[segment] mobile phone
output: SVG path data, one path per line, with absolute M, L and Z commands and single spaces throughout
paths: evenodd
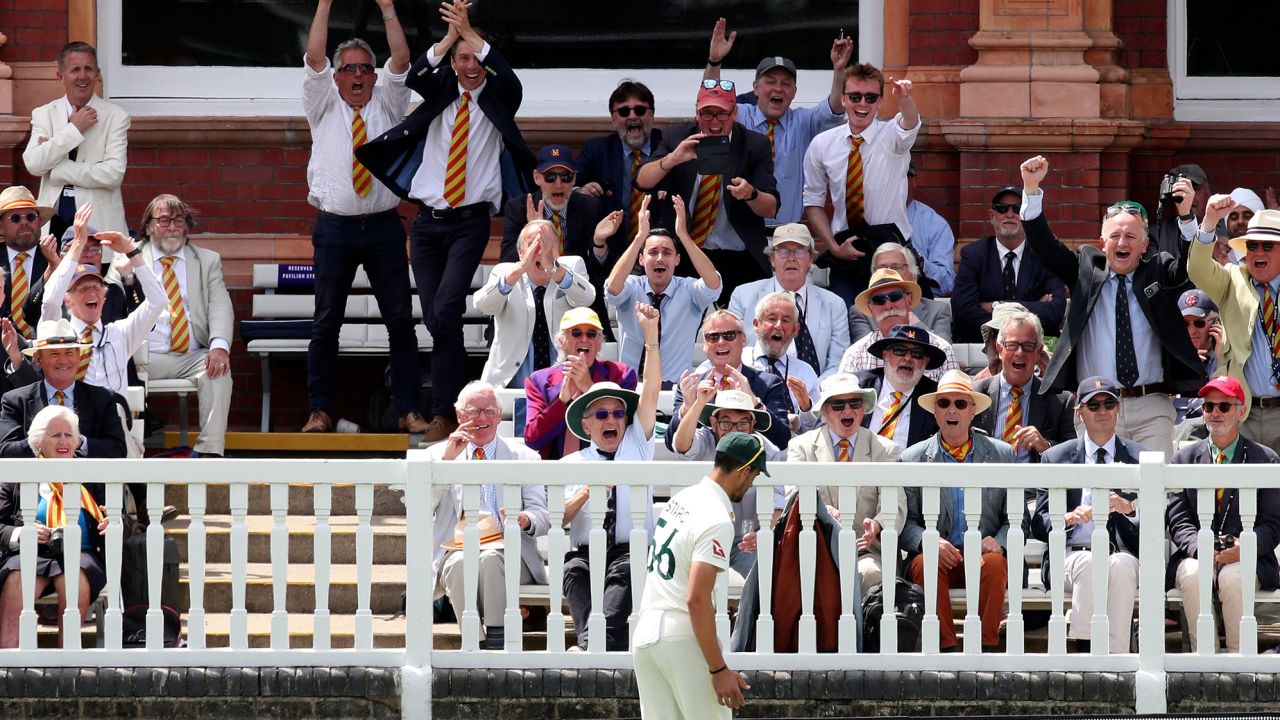
M 696 168 L 699 175 L 730 174 L 734 171 L 730 155 L 730 138 L 726 136 L 710 136 L 699 139 L 696 151 Z

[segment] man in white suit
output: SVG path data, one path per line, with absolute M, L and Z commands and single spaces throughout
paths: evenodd
M 493 386 L 483 381 L 473 381 L 462 389 L 454 406 L 461 424 L 444 442 L 435 444 L 429 451 L 433 459 L 445 461 L 514 460 L 540 460 L 539 454 L 521 445 L 511 445 L 497 435 L 501 411 Z M 459 615 L 467 609 L 463 569 L 463 550 L 446 550 L 444 544 L 454 539 L 455 528 L 463 513 L 461 485 L 455 485 L 440 495 L 435 506 L 433 544 L 436 599 L 447 594 Z M 479 576 L 477 586 L 477 604 L 485 630 L 484 649 L 503 649 L 505 641 L 503 618 L 506 610 L 505 557 L 503 548 L 482 548 L 479 558 Z M 544 562 L 537 548 L 536 537 L 546 534 L 549 528 L 546 487 L 542 485 L 525 484 L 522 488 L 522 504 L 517 519 L 521 532 L 521 555 L 520 584 L 547 584 Z M 482 487 L 481 513 L 488 513 L 501 524 L 505 521 L 501 486 L 487 485 Z
M 790 352 L 815 369 L 822 378 L 836 372 L 843 353 L 850 343 L 846 304 L 836 294 L 811 284 L 808 275 L 815 253 L 814 239 L 807 227 L 796 222 L 778 227 L 765 250 L 773 269 L 773 277 L 744 284 L 733 291 L 729 305 L 730 311 L 741 318 L 754 317 L 758 302 L 768 294 L 781 291 L 793 293 L 797 303 L 799 327 Z
M 559 256 L 559 241 L 551 222 L 544 220 L 535 220 L 525 225 L 518 238 L 519 262 L 499 263 L 491 272 L 487 282 L 474 296 L 476 310 L 495 318 L 494 338 L 481 378 L 496 387 L 523 387 L 524 380 L 535 371 L 550 366 L 556 356 L 550 328 L 559 328 L 561 318 L 569 308 L 590 306 L 595 298 L 595 290 L 589 281 L 584 260 L 580 256 Z
M 837 372 L 822 382 L 818 409 L 824 424 L 793 439 L 787 450 L 788 462 L 895 462 L 899 454 L 899 447 L 890 440 L 869 431 L 861 432 L 862 419 L 869 408 L 873 408 L 876 401 L 875 390 L 861 388 L 856 376 Z M 844 508 L 845 512 L 854 511 L 848 521 L 855 530 L 861 528 L 862 533 L 857 542 L 859 553 L 857 567 L 862 598 L 882 580 L 882 566 L 879 536 L 884 527 L 881 517 L 880 494 L 877 485 L 870 479 L 858 489 L 856 508 Z M 833 517 L 841 521 L 842 515 L 838 508 L 839 488 L 832 486 L 819 486 L 819 497 Z M 906 521 L 905 495 L 899 494 L 896 528 L 901 531 Z M 797 490 L 793 485 L 787 489 L 788 496 Z
M 70 226 L 77 208 L 87 203 L 95 205 L 89 224 L 101 230 L 128 232 L 120 189 L 126 169 L 127 139 L 131 118 L 123 109 L 96 96 L 94 90 L 100 76 L 96 50 L 85 42 L 72 42 L 64 46 L 59 56 L 57 75 L 65 90 L 65 95 L 31 111 L 32 133 L 22 158 L 27 171 L 40 178 L 38 204 L 55 208 L 57 212 L 46 231 L 60 237 L 64 229 Z M 108 263 L 111 258 L 108 252 L 103 260 Z
M 195 226 L 190 207 L 174 195 L 162 194 L 152 200 L 144 211 L 139 231 L 143 259 L 159 279 L 165 290 L 168 305 L 148 337 L 149 357 L 147 368 L 149 379 L 191 379 L 197 382 L 201 432 L 194 449 L 200 455 L 220 456 L 224 454 L 226 429 L 233 385 L 229 357 L 234 325 L 233 307 L 223 277 L 221 259 L 217 253 L 188 243 L 188 233 Z M 132 275 L 122 275 L 129 309 L 141 298 Z

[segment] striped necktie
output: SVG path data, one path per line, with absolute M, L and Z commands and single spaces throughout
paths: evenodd
M 643 163 L 642 155 L 640 149 L 633 149 L 632 153 L 630 195 L 628 208 L 629 220 L 628 239 L 633 238 L 638 230 L 638 220 L 645 194 L 636 187 L 634 179 Z
M 372 186 L 372 178 L 370 172 L 357 158 L 354 151 L 359 148 L 367 142 L 367 131 L 365 122 L 360 112 L 360 107 L 353 107 L 352 133 L 353 151 L 352 159 L 353 189 L 358 196 L 362 198 L 368 195 Z
M 1276 307 L 1276 295 L 1270 283 L 1261 283 L 1264 297 L 1263 299 L 1261 319 L 1263 329 L 1271 349 L 1272 363 L 1280 356 L 1280 318 L 1277 314 Z M 1276 387 L 1280 387 L 1279 381 Z
M 450 207 L 460 207 L 464 203 L 466 192 L 467 159 L 471 96 L 469 92 L 462 93 L 452 129 L 445 174 L 444 189 L 444 198 Z
M 721 198 L 721 175 L 716 174 L 702 176 L 698 186 L 693 215 L 691 237 L 698 246 L 702 246 L 710 236 L 715 225 Z
M 1022 401 L 1023 387 L 1011 387 L 1011 397 L 1006 418 L 1004 424 L 1002 435 L 1002 439 L 1007 443 L 1012 445 L 1017 427 L 1021 424 L 1022 418 Z
M 877 434 L 888 439 L 893 440 L 898 420 L 901 414 L 900 409 L 903 398 L 903 393 L 898 391 L 892 391 L 892 402 L 885 416 L 888 420 L 882 425 Z
M 28 253 L 20 252 L 15 255 L 11 284 L 10 300 L 11 318 L 18 333 L 28 339 L 33 339 L 32 329 L 25 317 L 24 306 L 29 294 L 29 281 L 24 261 L 29 257 Z
M 566 252 L 564 228 L 560 212 L 551 210 L 551 220 L 556 234 L 560 241 L 560 253 L 562 256 Z
M 767 128 L 766 130 L 766 134 L 771 146 L 771 155 L 775 160 L 776 158 L 775 130 L 778 124 L 777 120 L 770 119 L 766 121 Z
M 170 317 L 170 352 L 178 354 L 189 352 L 190 347 L 190 329 L 179 284 L 173 266 L 176 256 L 167 256 L 160 259 L 163 266 L 162 283 L 168 297 L 168 305 Z
M 79 361 L 75 378 L 76 381 L 84 381 L 91 363 L 93 352 L 93 325 L 87 325 L 84 329 L 80 337 L 80 342 L 89 346 L 81 349 Z
M 61 406 L 66 406 L 66 396 L 65 392 L 61 390 L 57 390 L 54 394 L 54 404 Z
M 863 163 L 859 148 L 864 141 L 860 136 L 850 136 L 851 147 L 848 159 L 845 190 L 845 208 L 846 224 L 851 227 L 864 219 L 865 211 L 865 202 L 863 182 Z
M 47 501 L 46 514 L 46 525 L 51 529 L 61 528 L 66 525 L 66 515 L 63 497 L 63 483 L 50 483 L 50 496 Z M 96 528 L 105 518 L 101 508 L 85 485 L 81 485 L 80 503 L 82 510 L 88 511 L 93 520 L 92 527 Z
M 846 438 L 842 438 L 837 444 L 837 462 L 851 462 L 850 441 Z

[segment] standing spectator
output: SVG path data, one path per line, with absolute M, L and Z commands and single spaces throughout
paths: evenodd
M 895 327 L 906 325 L 921 328 L 927 335 L 928 342 L 938 350 L 944 359 L 939 364 L 932 364 L 926 376 L 936 380 L 946 371 L 960 367 L 948 342 L 930 330 L 914 323 L 912 309 L 920 304 L 920 287 L 913 281 L 906 280 L 893 270 L 884 268 L 876 271 L 868 288 L 859 293 L 854 305 L 863 315 L 871 318 L 875 326 L 874 331 L 858 340 L 845 351 L 839 366 L 840 372 L 855 374 L 882 367 L 881 355 L 876 349 L 883 340 L 889 337 Z
M 1165 176 L 1178 177 L 1170 197 L 1160 197 L 1157 222 L 1150 227 L 1151 243 L 1147 251 L 1148 256 L 1160 251 L 1179 259 L 1185 272 L 1188 250 L 1185 223 L 1192 223 L 1198 218 L 1204 218 L 1206 205 L 1212 191 L 1209 177 L 1198 164 L 1183 164 L 1170 169 Z M 1178 287 L 1176 291 L 1181 292 L 1188 288 Z
M 644 193 L 634 186 L 634 178 L 639 169 L 657 150 L 663 138 L 662 130 L 653 128 L 655 105 L 653 94 L 643 83 L 627 79 L 619 83 L 608 99 L 610 118 L 616 132 L 586 141 L 580 156 L 574 161 L 581 192 L 598 198 L 605 213 L 622 210 L 624 215 L 618 231 L 610 238 L 608 253 L 612 258 L 621 253 L 636 232 L 639 212 Z
M 910 245 L 924 260 L 925 266 L 921 275 L 934 287 L 933 294 L 939 296 L 948 296 L 952 294 L 956 278 L 954 254 L 955 237 L 950 225 L 940 214 L 917 198 L 917 173 L 915 163 L 910 161 L 907 170 L 907 194 L 906 215 L 912 230 Z
M 28 189 L 21 186 L 10 186 L 0 193 L 0 240 L 4 241 L 5 249 L 0 255 L 6 275 L 4 288 L 7 301 L 0 305 L 0 317 L 9 318 L 20 336 L 27 340 L 33 339 L 35 328 L 40 319 L 40 305 L 35 300 L 34 284 L 42 281 L 49 264 L 47 257 L 36 247 L 40 239 L 39 228 L 56 214 L 52 207 L 38 205 Z
M 522 100 L 522 85 L 507 61 L 472 28 L 468 15 L 469 0 L 456 0 L 439 8 L 450 30 L 415 63 L 405 83 L 424 100 L 404 122 L 358 149 L 357 158 L 396 195 L 420 204 L 410 237 L 411 257 L 425 324 L 434 341 L 431 357 L 432 419 L 423 437 L 424 444 L 444 440 L 457 426 L 453 405 L 458 391 L 467 379 L 467 355 L 463 337 L 463 315 L 470 284 L 489 240 L 491 216 L 499 211 L 503 197 L 499 157 L 504 147 L 513 161 L 521 184 L 526 185 L 534 162 L 514 118 Z
M 1218 357 L 1221 353 L 1227 352 L 1226 335 L 1217 306 L 1203 290 L 1191 289 L 1183 293 L 1179 301 L 1179 305 L 1189 338 L 1205 366 L 1206 375 L 1212 377 L 1217 375 Z
M 132 119 L 123 109 L 96 96 L 95 87 L 101 77 L 95 47 L 83 42 L 70 42 L 62 48 L 58 56 L 57 76 L 64 89 L 65 95 L 31 112 L 32 132 L 22 158 L 28 172 L 40 178 L 39 203 L 56 209 L 56 219 L 50 221 L 48 233 L 58 237 L 72 224 L 76 210 L 89 202 L 97 207 L 89 223 L 110 231 L 128 232 L 120 190 L 126 170 L 127 137 Z
M 311 413 L 301 432 L 328 432 L 334 430 L 333 411 L 337 381 L 338 336 L 344 320 L 348 294 L 357 268 L 363 264 L 388 332 L 392 397 L 402 431 L 425 433 L 427 425 L 418 408 L 420 374 L 411 308 L 404 228 L 397 212 L 400 199 L 354 156 L 355 150 L 394 126 L 405 112 L 411 95 L 405 83 L 411 55 L 392 0 L 377 0 L 383 15 L 391 53 L 384 67 L 384 82 L 378 86 L 374 52 L 365 41 L 355 38 L 341 43 L 334 52 L 332 66 L 325 54 L 332 0 L 320 0 L 309 33 L 304 65 L 303 106 L 312 136 L 312 151 L 308 166 L 308 202 L 319 211 L 312 237 L 315 280 L 315 311 L 308 353 L 308 401 Z
M 831 87 L 825 101 L 806 108 L 792 107 L 798 90 L 796 65 L 788 58 L 777 56 L 764 57 L 757 65 L 752 89 L 755 103 L 737 103 L 737 118 L 745 128 L 764 135 L 770 140 L 779 199 L 777 214 L 765 224 L 775 226 L 800 222 L 803 208 L 802 201 L 804 177 L 803 160 L 808 146 L 818 134 L 841 123 L 844 117 L 842 99 L 844 72 L 852 57 L 853 39 L 842 35 L 833 40 L 830 52 L 833 75 Z M 726 20 L 720 17 L 713 29 L 707 65 L 703 75 L 704 80 L 720 80 L 722 62 L 732 49 L 737 31 L 726 34 Z
M 1227 224 L 1228 236 L 1232 238 L 1244 235 L 1247 231 L 1249 221 L 1258 213 L 1265 209 L 1263 202 L 1253 190 L 1237 187 L 1229 195 L 1236 202 L 1227 217 Z
M 989 216 L 994 235 L 983 238 L 962 248 L 954 293 L 951 300 L 956 342 L 978 342 L 981 336 L 980 327 L 992 318 L 992 313 L 996 306 L 1004 303 L 1017 302 L 1036 315 L 1046 333 L 1055 336 L 1059 333 L 1066 310 L 1066 287 L 1062 280 L 1044 268 L 1034 253 L 1028 251 L 1020 210 L 1020 193 L 1015 187 L 1001 188 L 992 198 Z
M 935 336 L 948 342 L 952 340 L 952 311 L 950 302 L 925 297 L 921 287 L 921 296 L 916 304 L 910 309 L 904 322 L 926 328 Z M 920 274 L 916 254 L 909 248 L 897 242 L 886 242 L 879 245 L 871 256 L 872 273 L 886 269 L 896 272 L 903 281 L 920 285 Z M 851 338 L 855 343 L 873 332 L 877 326 L 869 316 L 860 310 L 855 302 L 848 310 Z

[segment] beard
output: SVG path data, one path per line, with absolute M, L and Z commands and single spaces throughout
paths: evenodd
M 154 242 L 163 254 L 168 255 L 177 254 L 185 244 L 186 238 L 185 233 L 167 232 L 154 238 Z
M 36 246 L 39 235 L 38 230 L 33 230 L 29 231 L 19 231 L 12 236 L 5 239 L 5 243 L 9 247 L 17 251 L 24 252 L 32 249 Z

